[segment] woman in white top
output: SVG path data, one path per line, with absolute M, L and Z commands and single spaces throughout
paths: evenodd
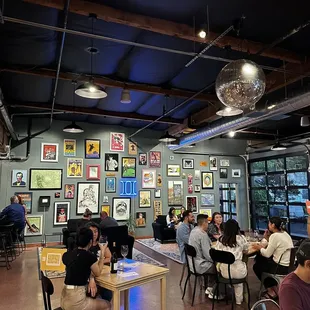
M 247 268 L 246 264 L 242 260 L 244 253 L 248 251 L 248 245 L 245 237 L 240 234 L 240 229 L 237 221 L 230 219 L 225 223 L 223 235 L 219 238 L 216 245 L 216 249 L 219 250 L 230 252 L 234 255 L 235 261 L 230 267 L 231 279 L 241 279 L 247 277 Z M 235 294 L 236 304 L 241 304 L 243 300 L 243 284 L 234 284 L 234 290 Z M 225 278 L 229 278 L 228 268 L 228 264 L 220 264 L 220 269 L 221 275 Z
M 175 210 L 177 210 L 173 207 L 170 207 L 168 214 L 166 217 L 167 226 L 170 227 L 174 227 L 176 226 L 178 222 L 178 218 L 175 214 Z

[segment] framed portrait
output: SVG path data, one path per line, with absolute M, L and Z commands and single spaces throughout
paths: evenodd
M 156 220 L 156 218 L 160 215 L 162 215 L 162 201 L 156 200 L 153 202 L 154 216 L 154 220 Z
M 105 156 L 105 171 L 118 171 L 119 163 L 119 156 L 118 154 L 110 153 L 106 153 Z
M 201 190 L 201 186 L 199 185 L 195 185 L 194 188 L 194 192 L 200 192 Z
M 76 155 L 76 140 L 74 139 L 64 139 L 64 156 L 69 157 L 75 157 Z
M 101 150 L 100 145 L 100 140 L 98 139 L 85 139 L 85 158 L 88 159 L 100 159 L 100 154 Z
M 170 177 L 180 177 L 181 173 L 181 170 L 180 165 L 174 164 L 167 164 L 167 176 Z
M 213 189 L 214 184 L 213 183 L 213 172 L 201 172 L 202 189 Z
M 154 197 L 157 198 L 161 198 L 161 189 L 156 189 L 154 193 Z
M 102 212 L 106 212 L 108 215 L 108 216 L 112 215 L 110 213 L 110 205 L 103 205 L 102 204 L 101 209 Z
M 86 165 L 86 179 L 89 180 L 100 180 L 100 164 L 90 164 Z
M 34 169 L 30 169 L 30 179 L 29 184 L 30 182 L 29 189 L 32 190 L 61 190 L 62 188 L 62 176 L 63 170 L 61 169 L 38 169 L 32 168 Z
M 210 171 L 217 171 L 218 169 L 218 164 L 217 157 L 210 156 L 210 168 L 209 166 Z
M 171 206 L 181 205 L 182 206 L 184 201 L 183 200 L 183 181 L 168 181 L 168 205 Z
M 145 153 L 139 153 L 139 165 L 147 165 L 147 154 Z
M 202 208 L 204 206 L 214 206 L 215 204 L 215 197 L 214 193 L 207 193 L 205 194 L 201 194 L 201 204 Z
M 190 159 L 184 158 L 182 160 L 182 168 L 185 169 L 194 169 L 194 159 Z
M 154 168 L 160 168 L 161 166 L 161 152 L 159 151 L 150 151 L 149 154 L 149 167 Z
M 67 161 L 67 178 L 82 178 L 83 176 L 83 159 L 81 158 L 68 158 Z
M 142 169 L 142 182 L 141 187 L 145 189 L 148 188 L 156 188 L 156 170 L 154 169 Z
M 35 229 L 35 232 L 30 231 L 29 227 L 27 226 L 26 226 L 24 234 L 26 236 L 41 236 L 43 232 L 43 215 L 27 215 L 27 218 L 31 226 L 31 227 Z
M 122 157 L 122 177 L 125 178 L 135 178 L 136 176 L 136 158 L 132 157 Z
M 67 225 L 70 213 L 70 202 L 55 202 L 54 205 L 54 225 Z
M 41 162 L 58 162 L 58 152 L 59 144 L 57 143 L 41 143 Z
M 67 199 L 74 199 L 75 195 L 75 184 L 65 184 L 64 191 L 64 198 Z
M 232 169 L 232 177 L 237 178 L 241 177 L 241 169 Z
M 223 167 L 229 167 L 230 166 L 230 162 L 229 159 L 221 159 L 220 162 L 220 166 Z
M 80 181 L 77 185 L 77 208 L 76 213 L 77 215 L 82 214 L 83 214 L 86 208 L 88 208 L 94 214 L 100 213 L 99 212 L 99 201 L 100 187 L 100 183 L 98 182 L 91 182 L 85 183 Z
M 108 193 L 116 193 L 116 177 L 106 177 L 105 180 L 105 192 Z
M 12 170 L 11 185 L 13 187 L 25 187 L 27 186 L 28 178 L 28 171 L 26 170 L 22 170 L 14 169 Z
M 151 191 L 149 190 L 140 190 L 139 193 L 139 207 L 142 208 L 147 208 L 151 207 Z
M 139 227 L 145 227 L 146 225 L 146 212 L 136 212 L 136 226 Z
M 129 142 L 128 145 L 128 154 L 131 155 L 137 155 L 137 145 L 135 143 L 131 142 Z
M 125 134 L 124 133 L 120 133 L 110 132 L 110 151 L 120 152 L 124 152 L 125 136 Z
M 228 169 L 226 168 L 220 168 L 220 178 L 227 179 L 228 175 Z
M 112 205 L 113 207 L 113 218 L 118 221 L 125 221 L 129 219 L 131 208 L 131 199 L 129 198 L 115 197 L 114 196 Z
M 194 213 L 198 213 L 198 197 L 196 196 L 186 196 L 186 208 L 187 210 L 191 210 Z
M 30 214 L 32 211 L 32 192 L 15 192 L 14 195 L 21 197 L 22 201 L 26 208 L 27 214 Z

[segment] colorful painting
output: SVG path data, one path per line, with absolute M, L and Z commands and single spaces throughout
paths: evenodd
M 210 156 L 210 170 L 213 171 L 217 171 L 218 169 L 218 164 L 217 157 Z
M 184 158 L 182 160 L 182 168 L 185 169 L 194 169 L 194 159 L 190 159 Z
M 202 208 L 204 206 L 214 206 L 215 204 L 215 195 L 212 193 L 208 193 L 206 194 L 201 194 L 201 204 Z
M 54 207 L 54 225 L 67 225 L 68 219 L 69 219 L 70 209 L 70 202 L 55 202 Z
M 187 210 L 191 210 L 194 213 L 198 213 L 198 197 L 196 196 L 186 196 L 186 208 Z
M 113 218 L 118 221 L 125 221 L 129 219 L 131 208 L 131 200 L 130 198 L 114 197 L 113 200 Z
M 115 193 L 116 191 L 116 178 L 114 177 L 109 177 L 105 178 L 105 192 L 108 193 Z
M 57 143 L 41 143 L 41 162 L 58 162 L 58 152 L 59 144 Z
M 33 232 L 28 228 L 30 227 L 26 226 L 24 234 L 26 235 L 24 236 L 41 236 L 43 232 L 43 215 L 28 215 L 27 218 L 29 222 L 31 227 L 36 231 L 34 232 Z
M 98 182 L 88 183 L 84 183 L 80 182 L 82 183 L 78 183 L 77 200 L 77 214 L 82 214 L 84 213 L 86 208 L 88 208 L 94 214 L 99 213 L 99 201 L 100 187 L 100 183 Z
M 30 184 L 29 189 L 34 190 L 53 190 L 62 189 L 62 174 L 63 170 L 61 169 L 30 169 Z
M 142 185 L 141 187 L 145 189 L 146 188 L 156 188 L 156 170 L 154 169 L 142 169 Z
M 183 205 L 183 181 L 168 181 L 168 205 L 171 206 L 179 205 Z
M 157 151 L 150 151 L 149 154 L 149 162 L 150 162 L 149 166 L 152 168 L 160 168 L 161 166 L 161 152 Z
M 162 201 L 156 200 L 153 202 L 154 216 L 154 220 L 156 220 L 159 215 L 162 215 Z
M 139 227 L 145 227 L 146 225 L 146 212 L 136 212 L 136 226 Z
M 15 169 L 13 170 L 12 171 L 11 186 L 14 187 L 23 187 L 27 186 L 28 172 L 27 170 L 19 170 Z
M 170 177 L 179 177 L 181 174 L 181 170 L 180 165 L 172 164 L 167 164 L 167 176 Z
M 98 139 L 85 139 L 85 158 L 88 159 L 100 159 L 100 149 L 101 151 L 100 144 L 100 140 Z
M 211 220 L 212 216 L 212 209 L 206 209 L 200 208 L 199 213 L 202 214 L 208 215 L 208 216 Z
M 110 132 L 110 151 L 123 152 L 124 152 L 125 136 L 123 133 L 120 133 Z
M 73 184 L 65 184 L 64 193 L 64 198 L 67 199 L 74 199 L 75 195 L 75 185 Z
M 64 156 L 71 157 L 77 156 L 76 155 L 76 140 L 72 139 L 64 139 Z
M 201 172 L 202 185 L 202 189 L 213 189 L 213 172 Z
M 89 180 L 100 180 L 100 164 L 90 164 L 86 165 L 86 179 Z
M 131 142 L 129 142 L 128 147 L 128 154 L 131 155 L 137 155 L 137 145 L 135 143 Z
M 119 163 L 119 155 L 117 154 L 110 153 L 106 153 L 105 156 L 105 171 L 118 171 Z
M 102 212 L 106 212 L 109 217 L 110 215 L 110 205 L 103 205 L 102 204 L 101 209 Z
M 83 159 L 81 158 L 68 158 L 67 161 L 67 178 L 82 178 L 83 176 Z
M 151 207 L 151 191 L 149 190 L 140 190 L 139 193 L 139 207 L 142 208 L 147 208 Z
M 122 177 L 125 178 L 135 178 L 136 176 L 136 158 L 130 157 L 123 157 L 122 160 Z
M 145 153 L 140 153 L 139 156 L 139 165 L 147 165 L 147 154 Z
M 15 192 L 14 195 L 21 197 L 22 203 L 25 207 L 28 215 L 29 214 L 32 212 L 32 192 Z

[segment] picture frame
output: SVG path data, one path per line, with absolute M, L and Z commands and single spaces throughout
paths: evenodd
M 116 177 L 106 177 L 105 180 L 105 192 L 108 193 L 116 193 Z
M 183 181 L 168 181 L 168 205 L 171 206 L 182 206 L 184 201 L 183 198 Z
M 161 152 L 159 151 L 150 151 L 149 154 L 149 167 L 152 168 L 161 168 Z
M 232 169 L 232 176 L 233 178 L 237 178 L 241 177 L 241 169 Z
M 139 165 L 141 165 L 146 166 L 147 164 L 147 153 L 139 153 Z
M 140 190 L 139 193 L 139 207 L 142 208 L 150 208 L 151 206 L 151 191 L 149 190 Z
M 14 195 L 19 196 L 21 199 L 26 208 L 27 214 L 31 214 L 32 210 L 32 192 L 15 192 Z
M 180 165 L 176 164 L 167 164 L 167 176 L 170 177 L 180 177 L 181 173 L 181 169 Z
M 201 207 L 210 206 L 214 206 L 215 204 L 215 194 L 213 193 L 203 193 L 205 194 L 201 194 Z
M 75 157 L 76 155 L 76 140 L 74 139 L 64 139 L 64 156 L 67 157 Z
M 141 187 L 144 189 L 149 189 L 156 188 L 156 181 L 157 183 L 156 174 L 156 169 L 142 169 L 142 174 Z
M 30 224 L 36 231 L 37 232 L 32 232 L 29 228 L 27 225 L 24 232 L 25 237 L 26 236 L 41 236 L 43 232 L 43 215 L 27 215 L 27 218 Z
M 213 172 L 201 172 L 201 180 L 202 184 L 201 188 L 204 189 L 213 189 L 214 186 L 213 181 Z
M 74 199 L 75 197 L 75 184 L 65 184 L 64 189 L 64 198 L 67 199 Z
M 124 221 L 128 220 L 131 213 L 131 199 L 126 197 L 113 197 L 112 207 L 113 209 L 113 218 L 117 221 Z
M 79 215 L 84 213 L 86 208 L 88 208 L 94 214 L 98 214 L 99 212 L 99 206 L 100 186 L 100 182 L 80 182 L 78 183 L 77 184 L 77 197 L 76 210 L 76 214 Z
M 54 205 L 54 226 L 65 225 L 67 225 L 69 219 L 70 213 L 70 202 L 55 202 Z
M 41 143 L 41 162 L 58 162 L 59 144 L 57 143 Z
M 100 164 L 87 164 L 86 167 L 86 179 L 89 180 L 100 180 L 100 171 L 101 167 Z
M 200 208 L 199 213 L 202 214 L 208 215 L 209 218 L 212 218 L 212 209 L 210 209 Z
M 156 189 L 154 192 L 154 198 L 161 198 L 161 189 Z
M 229 178 L 228 177 L 228 169 L 226 168 L 220 168 L 220 178 L 225 179 Z
M 162 209 L 162 201 L 158 200 L 154 200 L 153 205 L 154 215 L 154 219 L 155 221 L 160 214 L 161 216 L 163 212 Z
M 133 142 L 129 142 L 128 145 L 128 155 L 137 155 L 137 145 L 134 143 Z
M 198 197 L 196 196 L 186 196 L 186 208 L 187 210 L 191 210 L 193 214 L 194 213 L 198 213 Z
M 194 192 L 200 192 L 201 190 L 201 185 L 194 185 Z
M 162 178 L 161 173 L 158 173 L 157 176 L 156 186 L 158 187 L 162 187 Z
M 209 159 L 210 165 L 209 167 L 210 171 L 217 171 L 218 169 L 218 161 L 217 157 L 212 156 L 211 155 Z
M 142 212 L 138 211 L 140 212 L 136 212 L 136 226 L 137 228 L 142 227 L 146 227 L 146 212 Z
M 85 153 L 85 158 L 88 159 L 100 159 L 101 149 L 101 143 L 100 139 L 85 139 L 84 149 Z
M 83 178 L 83 158 L 67 158 L 67 168 L 66 166 L 67 174 L 67 178 Z
M 220 159 L 220 167 L 229 167 L 230 165 L 230 160 L 228 159 Z
M 110 205 L 102 205 L 101 207 L 101 211 L 104 212 L 106 212 L 108 215 L 109 217 L 111 215 L 110 210 Z
M 62 179 L 63 169 L 51 169 L 35 168 L 31 168 L 30 171 L 29 189 L 32 190 L 61 190 L 62 188 Z
M 24 169 L 22 170 L 23 169 L 17 170 L 19 169 L 14 169 L 12 170 L 11 179 L 11 186 L 14 187 L 26 187 L 28 182 L 28 171 Z
M 110 151 L 119 152 L 124 152 L 125 136 L 125 134 L 123 133 L 110 132 Z
M 136 176 L 136 158 L 132 157 L 122 157 L 122 177 L 125 178 L 135 178 Z
M 185 169 L 194 169 L 194 159 L 184 158 L 182 160 L 182 168 Z
M 118 171 L 119 167 L 119 154 L 111 153 L 106 153 L 105 156 L 105 171 Z

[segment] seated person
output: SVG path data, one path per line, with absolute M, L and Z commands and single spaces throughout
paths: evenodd
M 168 227 L 173 227 L 178 224 L 178 219 L 176 215 L 175 214 L 175 210 L 177 210 L 173 207 L 170 207 L 168 214 L 166 217 L 166 222 Z
M 260 253 L 256 255 L 255 262 L 253 268 L 254 272 L 260 281 L 263 272 L 274 273 L 282 275 L 288 274 L 288 272 L 290 261 L 290 249 L 294 247 L 292 239 L 289 234 L 285 230 L 285 226 L 280 217 L 270 217 L 268 225 L 268 229 L 269 230 L 265 231 L 264 237 L 268 242 L 267 248 L 264 248 L 264 243 L 252 245 L 252 247 Z M 277 285 L 276 281 L 270 278 L 265 280 L 264 286 L 268 289 L 267 294 L 269 298 L 273 298 L 277 297 L 277 294 L 275 286 Z
M 217 212 L 214 212 L 212 216 L 212 219 L 208 227 L 208 234 L 212 242 L 217 241 L 221 235 L 222 235 L 224 230 L 223 219 L 221 213 Z
M 79 309 L 88 310 L 111 309 L 111 305 L 108 301 L 100 299 L 96 299 L 86 296 L 88 282 L 91 272 L 92 272 L 94 276 L 100 276 L 104 265 L 104 255 L 107 245 L 103 246 L 99 245 L 101 253 L 99 261 L 89 250 L 92 245 L 93 237 L 92 231 L 88 228 L 82 227 L 77 234 L 77 248 L 72 251 L 64 253 L 62 260 L 66 267 L 66 271 L 65 284 L 61 296 L 61 308 L 65 310 L 74 310 Z M 92 297 L 95 297 L 95 293 L 88 288 L 89 293 L 90 292 Z
M 219 238 L 215 248 L 218 250 L 230 252 L 234 255 L 235 261 L 230 267 L 231 279 L 244 279 L 247 275 L 247 268 L 246 263 L 242 261 L 243 253 L 248 251 L 248 245 L 245 237 L 240 234 L 240 229 L 237 221 L 230 219 L 225 224 L 224 231 L 223 235 Z M 234 289 L 236 304 L 240 305 L 243 300 L 243 283 L 239 284 L 235 284 Z M 221 275 L 225 278 L 229 279 L 228 266 L 227 264 L 220 264 L 220 269 Z
M 119 226 L 117 221 L 112 217 L 108 216 L 108 213 L 105 211 L 101 211 L 100 214 L 101 221 L 100 223 L 100 227 L 101 231 L 106 228 L 111 227 Z
M 185 207 L 182 206 L 180 211 L 181 211 L 179 215 L 178 213 L 178 217 L 177 215 L 179 221 L 182 222 L 184 217 L 183 214 L 186 210 Z

